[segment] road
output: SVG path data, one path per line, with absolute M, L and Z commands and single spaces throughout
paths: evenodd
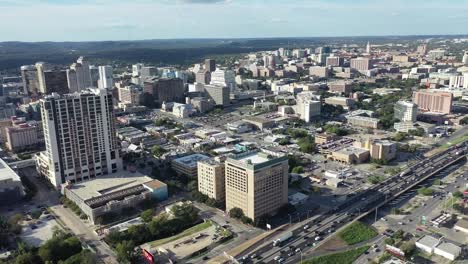
M 37 173 L 34 168 L 28 167 L 29 168 L 20 169 L 19 172 L 27 177 L 37 188 L 37 192 L 33 200 L 36 204 L 43 204 L 50 208 L 57 219 L 59 223 L 63 224 L 80 239 L 80 241 L 89 245 L 95 250 L 98 257 L 105 263 L 113 264 L 118 263 L 116 259 L 115 253 L 111 250 L 107 244 L 100 240 L 96 233 L 92 230 L 91 225 L 87 225 L 76 215 L 70 210 L 62 206 L 59 201 L 59 196 L 57 192 L 49 189 L 47 186 L 36 177 Z
M 288 229 L 294 233 L 294 237 L 280 247 L 273 247 L 271 242 L 263 245 L 258 248 L 245 252 L 241 255 L 247 254 L 261 256 L 261 260 L 256 259 L 252 262 L 261 263 L 276 263 L 275 258 L 281 257 L 285 263 L 298 263 L 301 257 L 296 255 L 289 257 L 287 255 L 290 250 L 300 248 L 303 256 L 313 256 L 314 247 L 313 244 L 331 235 L 338 229 L 355 220 L 360 218 L 397 197 L 448 166 L 465 157 L 464 153 L 468 152 L 468 147 L 464 145 L 460 148 L 452 147 L 431 157 L 421 160 L 403 173 L 395 175 L 376 185 L 354 196 L 335 209 L 320 215 L 314 221 L 304 221 L 303 225 L 308 225 L 311 227 L 306 230 L 300 227 Z

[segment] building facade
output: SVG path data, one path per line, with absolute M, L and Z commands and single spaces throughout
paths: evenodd
M 46 151 L 42 152 L 36 156 L 38 172 L 43 175 L 57 188 L 67 182 L 79 182 L 115 172 L 122 167 L 122 163 L 116 138 L 115 119 L 113 109 L 112 96 L 107 90 L 97 89 L 89 89 L 80 93 L 62 95 L 54 94 L 41 100 L 41 107 Z
M 449 114 L 451 111 L 453 97 L 452 93 L 444 92 L 415 91 L 417 92 L 413 92 L 413 102 L 417 105 L 419 110 L 426 112 L 431 112 Z
M 206 195 L 211 198 L 215 199 L 219 201 L 224 201 L 225 197 L 225 170 L 224 163 L 217 161 L 213 159 L 207 159 L 209 160 L 198 161 L 198 191 Z
M 402 101 L 397 101 L 394 107 L 394 118 L 399 120 L 402 122 L 415 122 L 417 117 L 417 111 L 418 107 L 415 103 Z
M 211 85 L 205 85 L 205 91 L 206 95 L 209 99 L 213 100 L 216 105 L 226 106 L 229 105 L 230 101 L 230 88 L 225 86 Z
M 226 210 L 228 211 L 234 208 L 241 208 L 244 214 L 254 221 L 263 216 L 275 214 L 282 206 L 288 204 L 288 158 L 277 153 L 263 150 L 261 151 L 254 151 L 228 157 L 225 162 L 226 192 Z

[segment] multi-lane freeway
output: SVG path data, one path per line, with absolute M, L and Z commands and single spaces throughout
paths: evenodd
M 238 262 L 249 263 L 299 263 L 305 256 L 310 257 L 314 255 L 313 249 L 339 229 L 354 221 L 359 219 L 374 211 L 379 207 L 402 194 L 443 169 L 465 158 L 468 151 L 468 144 L 463 143 L 452 147 L 444 151 L 422 160 L 400 173 L 388 178 L 384 181 L 358 193 L 334 209 L 314 217 L 305 221 L 301 225 L 293 227 L 286 231 L 293 231 L 293 235 L 289 240 L 285 241 L 279 246 L 273 246 L 273 243 L 266 243 L 261 245 L 256 248 L 252 248 L 237 257 L 242 257 Z

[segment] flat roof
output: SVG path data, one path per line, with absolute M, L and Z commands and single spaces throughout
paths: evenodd
M 431 236 L 427 235 L 417 241 L 417 243 L 433 248 L 434 247 L 439 243 L 439 240 Z
M 446 243 L 442 243 L 436 247 L 438 249 L 456 256 L 461 253 L 461 247 L 460 247 L 456 245 L 451 243 L 445 242 Z
M 20 177 L 19 176 L 4 160 L 0 159 L 0 181 L 2 181 L 10 179 L 14 181 L 21 181 Z
M 241 162 L 253 164 L 253 165 L 263 163 L 269 161 L 268 157 L 264 155 L 261 155 L 264 153 L 258 152 L 256 153 L 251 153 L 238 159 L 237 160 Z
M 346 147 L 336 151 L 335 152 L 349 155 L 352 154 L 356 154 L 354 153 L 361 154 L 366 152 L 370 152 L 366 149 L 358 148 L 350 146 L 351 147 Z
M 103 177 L 99 177 L 92 180 L 71 184 L 68 189 L 74 193 L 83 200 L 87 200 L 93 198 L 98 197 L 136 186 L 153 181 L 153 179 L 149 177 L 138 172 L 132 173 L 128 171 L 119 171 L 116 173 L 111 174 Z
M 209 157 L 205 155 L 197 153 L 195 154 L 190 155 L 175 159 L 173 161 L 188 167 L 197 167 L 197 162 L 202 160 L 209 159 Z
M 262 149 L 261 151 L 257 150 L 245 152 L 240 154 L 234 155 L 229 156 L 227 160 L 228 161 L 234 164 L 255 170 L 264 167 L 286 160 L 289 160 L 287 156 L 277 152 L 273 152 L 268 150 Z

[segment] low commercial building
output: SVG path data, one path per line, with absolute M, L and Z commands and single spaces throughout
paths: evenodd
M 432 236 L 426 235 L 415 242 L 415 246 L 419 249 L 429 254 L 432 254 L 434 250 L 434 248 L 438 245 L 440 241 Z
M 247 132 L 252 131 L 252 126 L 251 124 L 244 121 L 235 121 L 237 122 L 229 123 L 226 126 L 229 131 L 240 134 L 243 133 Z
M 468 234 L 468 220 L 464 219 L 459 219 L 454 226 L 454 229 L 465 233 Z
M 243 119 L 244 121 L 254 125 L 255 126 L 259 129 L 262 130 L 266 128 L 270 128 L 274 126 L 275 125 L 275 121 L 260 117 L 254 116 L 248 116 Z
M 124 140 L 134 144 L 138 144 L 145 138 L 150 137 L 150 133 L 144 132 L 134 127 L 129 126 L 131 127 L 127 127 L 119 128 L 117 131 L 117 135 L 120 140 Z
M 365 162 L 369 159 L 369 154 L 370 156 L 369 150 L 360 148 L 352 147 L 347 147 L 334 151 L 332 151 L 330 156 L 328 157 L 333 160 L 345 163 L 346 164 L 357 164 Z
M 426 134 L 430 134 L 435 132 L 433 131 L 436 131 L 436 125 L 429 123 L 421 122 L 417 121 L 419 122 L 398 122 L 394 123 L 394 129 L 398 132 L 403 132 L 407 133 L 411 130 L 415 130 L 419 128 L 422 128 Z
M 210 159 L 206 160 L 198 161 L 198 191 L 206 195 L 211 198 L 215 199 L 219 201 L 224 201 L 225 197 L 225 167 L 223 163 L 214 159 Z
M 352 92 L 352 82 L 340 81 L 336 81 L 338 82 L 332 82 L 328 84 L 330 92 L 344 94 L 348 95 L 349 94 Z
M 186 156 L 172 160 L 171 165 L 174 170 L 179 174 L 182 175 L 186 175 L 190 177 L 197 177 L 198 171 L 198 162 L 201 161 L 209 159 L 209 157 L 205 155 L 197 153 L 190 155 Z
M 337 137 L 337 136 L 333 134 L 322 133 L 320 134 L 316 134 L 315 137 L 315 143 L 318 144 L 322 144 L 327 143 L 336 139 Z
M 126 171 L 121 171 L 116 173 L 103 177 L 64 186 L 63 191 L 64 195 L 73 202 L 87 215 L 91 222 L 95 222 L 98 217 L 108 214 L 119 214 L 125 208 L 134 207 L 146 200 L 154 199 L 160 201 L 166 200 L 168 196 L 167 189 L 167 185 L 159 181 L 143 175 L 136 172 L 129 176 L 130 173 Z
M 346 109 L 347 109 L 353 106 L 355 101 L 350 98 L 342 97 L 327 97 L 329 98 L 325 98 L 325 103 L 331 105 L 337 106 L 341 106 Z
M 20 178 L 18 174 L 4 161 L 0 158 L 0 205 L 9 205 L 14 206 L 16 202 L 20 201 L 25 194 L 23 186 Z
M 440 244 L 434 248 L 434 254 L 438 255 L 453 261 L 461 254 L 461 247 L 451 243 L 446 242 Z
M 397 153 L 397 144 L 388 140 L 384 140 L 372 139 L 369 138 L 364 140 L 359 141 L 355 141 L 353 145 L 356 147 L 365 149 L 369 150 L 371 159 L 375 159 L 389 161 L 395 158 Z
M 370 117 L 362 116 L 352 116 L 347 118 L 348 124 L 355 126 L 357 126 L 367 128 L 378 129 L 379 119 Z
M 40 138 L 39 133 L 40 131 L 38 127 L 25 123 L 14 125 L 15 126 L 5 128 L 6 142 L 6 146 L 9 150 L 14 152 L 29 149 L 34 149 L 40 142 Z
M 327 67 L 315 66 L 309 68 L 309 75 L 314 76 L 321 78 L 328 78 L 330 75 L 331 70 Z

